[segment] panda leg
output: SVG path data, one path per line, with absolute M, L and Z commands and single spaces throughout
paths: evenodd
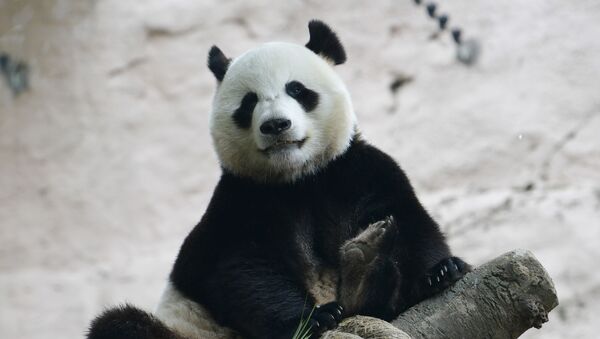
M 87 339 L 186 339 L 171 330 L 157 318 L 150 314 L 142 310 L 130 305 L 124 305 L 107 310 L 96 318 L 91 325 L 87 335 Z
M 381 221 L 376 222 L 370 225 L 362 232 L 354 238 L 346 242 L 340 250 L 341 263 L 340 286 L 338 290 L 339 299 L 348 314 L 361 314 L 387 318 L 395 312 L 396 302 L 399 292 L 400 275 L 390 255 L 397 235 L 397 230 L 393 218 L 389 217 Z

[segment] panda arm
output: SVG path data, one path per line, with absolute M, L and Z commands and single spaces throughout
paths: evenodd
M 303 287 L 295 281 L 275 262 L 256 257 L 250 253 L 239 253 L 221 262 L 203 284 L 206 290 L 211 292 L 206 294 L 206 303 L 217 319 L 225 325 L 234 328 L 250 338 L 290 338 L 298 325 L 303 314 L 306 318 L 310 312 L 312 301 L 307 299 L 307 294 Z
M 195 282 L 187 282 L 184 286 L 195 286 L 185 294 L 207 308 L 219 324 L 235 329 L 248 338 L 291 338 L 303 318 L 315 324 L 314 332 L 319 333 L 336 325 L 341 318 L 341 309 L 339 314 L 332 312 L 337 310 L 335 305 L 313 311 L 314 301 L 303 285 L 290 274 L 280 261 L 266 258 L 248 249 L 239 249 L 222 256 L 215 265 L 200 276 L 196 275 Z
M 396 246 L 393 252 L 393 257 L 400 265 L 400 271 L 405 281 L 403 285 L 404 289 L 400 294 L 406 296 L 405 300 L 400 300 L 401 304 L 400 308 L 409 307 L 438 292 L 449 286 L 469 271 L 471 267 L 459 258 L 453 256 L 445 238 L 439 226 L 422 205 L 418 199 L 406 175 L 393 159 L 386 155 L 389 174 L 388 194 L 392 199 L 392 214 L 395 219 L 398 233 Z
M 471 268 L 459 258 L 454 258 L 438 225 L 420 203 L 406 175 L 398 165 L 391 157 L 372 146 L 365 144 L 360 154 L 361 162 L 370 166 L 363 168 L 362 189 L 372 192 L 382 204 L 387 206 L 384 214 L 393 215 L 397 233 L 389 259 L 393 261 L 398 269 L 399 285 L 401 289 L 397 295 L 397 312 L 401 311 L 417 303 L 451 284 Z M 440 276 L 439 272 L 451 266 L 452 270 Z M 378 279 L 373 281 L 378 284 Z M 441 277 L 441 281 L 435 281 Z
M 301 285 L 292 280 L 275 262 L 263 259 L 248 249 L 226 244 L 218 234 L 195 229 L 188 237 L 183 245 L 170 278 L 176 288 L 187 297 L 205 307 L 219 324 L 232 328 L 250 338 L 268 338 L 291 337 L 294 326 L 298 324 L 303 312 L 308 314 L 312 305 L 311 300 L 305 301 L 306 293 Z
M 253 246 L 253 231 L 245 223 L 253 209 L 243 206 L 244 193 L 237 189 L 238 185 L 229 185 L 227 181 L 221 181 L 217 188 L 202 220 L 188 236 L 182 246 L 171 275 L 171 280 L 175 287 L 187 297 L 205 307 L 219 324 L 236 330 L 249 338 L 291 338 L 302 317 L 307 318 L 314 306 L 314 302 L 303 284 L 291 274 L 279 258 L 264 252 L 264 246 Z M 311 319 L 327 318 L 329 310 L 325 308 L 312 313 Z M 330 325 L 320 320 L 320 326 Z

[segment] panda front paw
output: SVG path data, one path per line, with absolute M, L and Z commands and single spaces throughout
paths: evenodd
M 437 293 L 445 289 L 463 277 L 467 273 L 471 271 L 471 266 L 458 257 L 451 257 L 441 261 L 432 268 L 426 275 L 423 284 L 425 285 L 425 289 L 428 293 L 430 295 Z
M 309 325 L 311 333 L 311 339 L 317 339 L 326 331 L 337 327 L 338 323 L 343 319 L 344 309 L 339 303 L 334 301 L 323 305 L 317 306 L 314 310 L 309 320 Z

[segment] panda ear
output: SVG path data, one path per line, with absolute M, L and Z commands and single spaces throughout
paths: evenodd
M 308 43 L 305 46 L 317 54 L 331 61 L 336 65 L 343 64 L 346 60 L 346 54 L 344 49 L 336 34 L 331 29 L 328 25 L 321 21 L 317 20 L 311 20 L 308 25 L 310 36 Z
M 212 46 L 208 54 L 208 67 L 212 72 L 218 81 L 221 82 L 223 79 L 230 63 L 231 59 L 227 58 L 221 50 L 216 46 Z

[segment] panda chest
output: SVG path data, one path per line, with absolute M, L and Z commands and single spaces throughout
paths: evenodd
M 338 276 L 338 266 L 332 263 L 338 260 L 333 254 L 329 258 L 327 253 L 324 254 L 322 249 L 318 248 L 319 243 L 309 234 L 298 232 L 295 235 L 296 254 L 294 260 L 298 266 L 298 272 L 304 284 L 306 289 L 314 299 L 317 305 L 324 304 L 336 299 Z
M 296 255 L 306 289 L 312 296 L 317 304 L 323 304 L 336 300 L 339 271 L 339 250 L 343 243 L 350 237 L 353 226 L 351 209 L 344 208 L 334 200 L 316 199 L 305 206 L 302 216 L 297 216 L 293 242 L 296 248 Z
M 306 289 L 318 305 L 336 300 L 339 275 L 339 252 L 342 245 L 351 238 L 358 226 L 356 215 L 361 203 L 342 194 L 337 194 L 336 190 L 311 188 L 299 191 L 274 192 L 258 203 L 258 198 L 252 201 L 254 213 L 261 211 L 255 215 L 256 223 L 263 232 L 259 232 L 265 243 L 272 249 L 275 243 L 277 250 L 272 253 L 278 260 L 282 260 L 292 274 L 304 283 Z

